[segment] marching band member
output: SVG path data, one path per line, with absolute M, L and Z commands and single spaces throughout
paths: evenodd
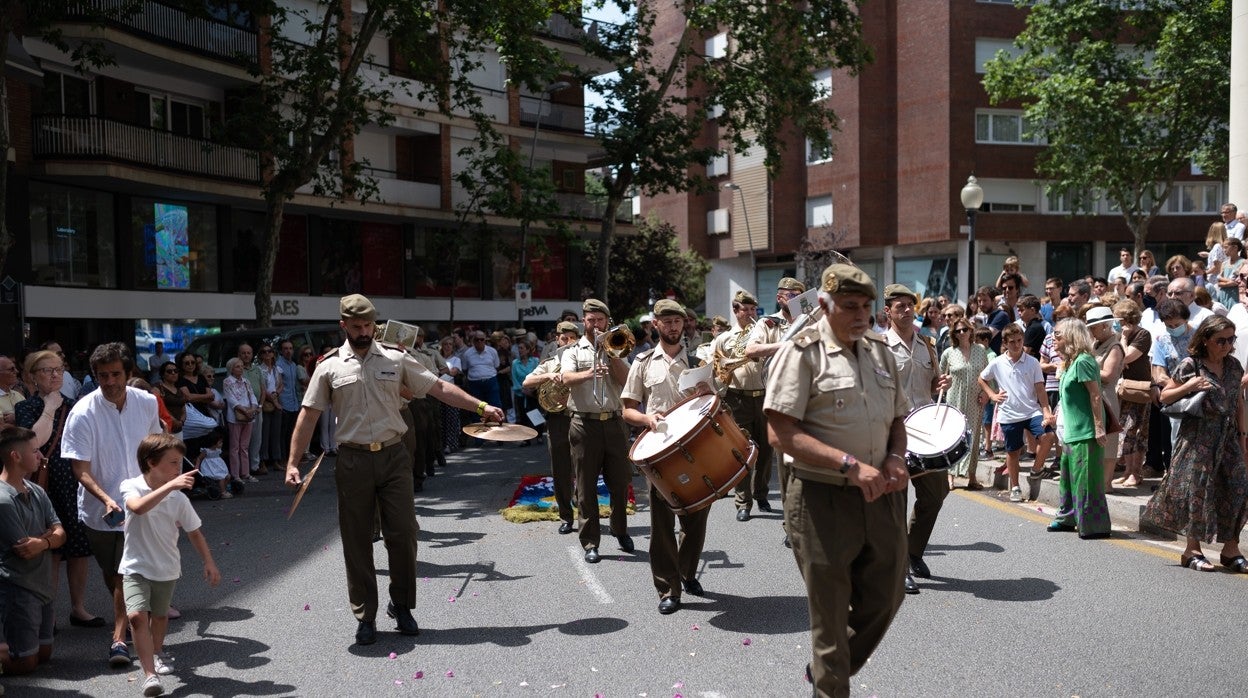
M 576 530 L 573 521 L 572 489 L 575 481 L 568 437 L 571 419 L 566 408 L 554 412 L 542 406 L 547 426 L 547 444 L 550 457 L 555 498 L 561 523 L 558 529 L 558 534 L 568 534 Z M 522 384 L 523 388 L 539 391 L 544 383 L 551 382 L 562 384 L 560 365 L 563 354 L 580 339 L 579 327 L 574 322 L 562 321 L 557 324 L 556 347 L 554 353 L 525 378 Z
M 761 362 L 747 358 L 746 348 L 754 326 L 757 312 L 757 300 L 748 292 L 741 290 L 734 295 L 732 309 L 737 326 L 736 330 L 720 334 L 715 343 L 713 362 L 717 362 L 716 379 L 728 386 L 724 400 L 740 427 L 754 437 L 759 447 L 758 460 L 748 476 L 737 484 L 734 497 L 738 521 L 749 521 L 752 504 L 756 503 L 760 511 L 771 512 L 772 508 L 767 499 L 771 474 L 772 449 L 766 442 L 766 419 L 762 409 L 764 390 L 763 366 Z

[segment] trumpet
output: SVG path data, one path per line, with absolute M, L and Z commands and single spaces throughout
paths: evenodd
M 595 345 L 596 349 L 594 365 L 595 369 L 594 375 L 593 394 L 596 401 L 599 406 L 603 405 L 606 398 L 606 387 L 604 379 L 596 369 L 600 366 L 607 366 L 609 358 L 616 359 L 625 357 L 632 352 L 635 345 L 635 338 L 632 332 L 626 325 L 621 324 L 613 327 L 595 338 Z

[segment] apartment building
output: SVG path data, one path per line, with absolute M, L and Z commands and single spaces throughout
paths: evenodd
M 116 63 L 79 74 L 59 50 L 33 38 L 14 43 L 4 71 L 9 95 L 7 114 L 11 135 L 8 223 L 18 241 L 4 273 L 23 284 L 17 311 L 27 344 L 53 336 L 75 348 L 132 335 L 161 338 L 175 349 L 196 333 L 236 327 L 254 320 L 253 298 L 264 215 L 259 152 L 221 140 L 217 129 L 239 95 L 254 83 L 245 66 L 267 49 L 261 39 L 267 19 L 220 10 L 211 18 L 190 16 L 162 2 L 148 1 L 138 14 L 100 28 L 70 17 L 62 27 L 68 39 L 90 35 L 101 37 Z M 462 229 L 455 210 L 465 195 L 452 177 L 466 166 L 457 153 L 475 139 L 472 123 L 456 114 L 448 118 L 400 89 L 387 107 L 396 118 L 384 127 L 366 125 L 341 155 L 364 162 L 379 186 L 377 199 L 361 204 L 328 201 L 305 187 L 287 207 L 273 285 L 273 318 L 278 322 L 336 321 L 338 297 L 357 290 L 374 298 L 383 316 L 447 328 L 454 323 L 516 323 L 516 255 L 482 252 L 474 231 Z M 471 78 L 499 129 L 540 168 L 551 168 L 566 217 L 593 230 L 600 213 L 584 193 L 585 172 L 596 148 L 585 132 L 583 98 L 579 86 L 532 95 L 511 85 L 497 53 L 482 48 L 482 68 Z M 550 237 L 530 246 L 532 305 L 525 310 L 529 321 L 549 321 L 580 297 L 580 259 L 565 241 Z M 557 16 L 539 31 L 541 39 L 583 65 L 589 61 L 578 43 L 589 25 L 578 17 Z M 366 78 L 412 80 L 385 36 L 373 40 Z M 517 222 L 494 217 L 487 235 L 505 247 L 518 248 Z M 529 242 L 546 237 L 541 225 L 533 224 Z
M 817 152 L 797 137 L 789 140 L 781 172 L 769 178 L 762 167 L 761 153 L 729 153 L 707 165 L 706 175 L 722 186 L 712 195 L 670 194 L 641 200 L 642 215 L 653 213 L 674 223 L 684 243 L 715 262 L 707 284 L 707 312 L 725 312 L 736 289 L 759 290 L 763 305 L 770 305 L 776 279 L 796 271 L 795 253 L 805 240 L 817 248 L 830 246 L 849 255 L 882 286 L 896 281 L 925 294 L 965 298 L 968 282 L 967 217 L 959 193 L 973 173 L 985 192 L 976 227 L 976 286 L 994 281 L 1006 256 L 1018 254 L 1033 291 L 1041 292 L 1044 278 L 1106 273 L 1117 261 L 1118 247 L 1133 243 L 1123 218 L 1102 201 L 1093 215 L 1070 216 L 1070 203 L 1059 196 L 1047 196 L 1036 180 L 1035 158 L 1044 145 L 1028 141 L 1019 105 L 991 106 L 982 84 L 984 64 L 1024 28 L 1025 12 L 1006 0 L 890 0 L 860 6 L 866 38 L 875 52 L 875 62 L 856 77 L 826 69 L 813 75 L 841 120 L 832 152 Z M 1195 254 L 1227 195 L 1226 185 L 1190 169 L 1181 174 L 1161 216 L 1151 225 L 1149 247 L 1160 261 L 1176 253 Z M 705 36 L 707 56 L 726 50 L 731 35 Z M 671 33 L 682 21 L 673 10 L 665 15 L 658 31 Z M 712 111 L 704 132 L 708 143 L 717 142 L 715 115 Z

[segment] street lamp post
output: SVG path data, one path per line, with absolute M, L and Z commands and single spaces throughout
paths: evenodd
M 744 193 L 740 186 L 732 182 L 727 182 L 722 185 L 723 189 L 735 192 L 741 198 L 747 233 L 747 241 L 749 246 L 751 266 L 751 283 L 755 286 L 751 290 L 752 294 L 757 298 L 757 266 L 751 228 L 749 223 L 748 210 Z
M 543 114 L 543 106 L 547 97 L 554 93 L 570 87 L 570 83 L 563 81 L 559 81 L 547 86 L 540 94 L 526 173 L 531 176 L 533 169 L 535 157 L 535 152 Z M 527 256 L 527 242 L 529 223 L 528 200 L 529 196 L 527 185 L 522 193 L 524 206 L 521 219 L 520 256 L 518 275 L 518 283 L 525 283 L 528 279 Z M 523 313 L 519 312 L 519 324 L 523 328 Z
M 984 193 L 975 176 L 971 175 L 962 189 L 960 195 L 961 202 L 966 212 L 969 230 L 968 237 L 968 288 L 967 296 L 968 302 L 974 295 L 976 290 L 975 281 L 977 256 L 976 251 L 975 235 L 976 215 L 983 203 Z

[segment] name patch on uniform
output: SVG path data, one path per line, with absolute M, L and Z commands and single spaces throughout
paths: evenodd
M 385 369 L 376 371 L 376 378 L 379 380 L 394 381 L 398 380 L 398 373 L 393 370 L 383 370 Z
M 876 375 L 885 378 L 891 377 L 888 371 L 884 369 L 877 367 L 873 369 Z

